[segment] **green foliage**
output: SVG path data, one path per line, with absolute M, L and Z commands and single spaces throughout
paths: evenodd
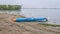
M 21 8 L 21 6 L 19 5 L 0 5 L 0 10 L 20 10 Z

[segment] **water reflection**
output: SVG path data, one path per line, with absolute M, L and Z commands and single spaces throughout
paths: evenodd
M 11 14 L 20 15 L 20 12 L 22 11 L 18 10 L 0 10 L 0 13 L 6 13 Z

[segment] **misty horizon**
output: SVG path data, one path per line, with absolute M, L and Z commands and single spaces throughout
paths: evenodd
M 10 1 L 6 0 L 0 0 L 0 4 L 7 4 L 16 5 L 14 4 L 19 5 L 21 5 L 23 9 L 24 8 L 60 8 L 60 3 L 59 5 L 60 1 L 60 0 L 8 0 Z

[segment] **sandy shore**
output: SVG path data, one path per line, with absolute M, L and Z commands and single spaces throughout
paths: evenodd
M 20 23 L 19 23 L 11 21 L 11 18 L 16 17 L 14 18 L 19 17 L 23 17 L 25 16 L 18 15 L 8 14 L 4 13 L 0 13 L 0 34 L 60 34 L 60 27 L 46 27 L 42 25 L 38 25 L 38 23 L 22 23 L 24 22 Z

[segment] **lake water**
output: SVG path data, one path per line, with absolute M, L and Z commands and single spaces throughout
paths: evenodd
M 2 12 L 5 12 L 10 14 L 18 14 L 18 15 L 22 15 L 26 17 L 45 17 L 48 18 L 50 23 L 60 24 L 60 9 L 21 9 L 21 11 L 19 10 L 19 11 L 2 11 Z M 0 12 L 1 12 L 1 11 Z
M 53 23 L 60 24 L 60 9 L 22 9 L 21 13 L 23 13 L 21 14 L 27 17 L 44 17 L 48 18 L 50 23 Z
M 17 14 L 17 15 L 22 15 L 27 17 L 45 17 L 48 18 L 49 21 L 48 23 L 50 22 L 50 23 L 56 23 L 56 24 L 60 24 L 60 9 L 21 9 L 21 11 L 19 10 L 18 11 L 2 11 L 2 12 L 4 12 L 4 13 L 9 13 L 9 14 Z M 18 4 L 18 5 L 22 5 L 23 8 L 43 8 L 46 7 L 47 8 L 47 7 L 50 7 L 50 8 L 52 7 L 52 8 L 55 7 L 55 8 L 59 8 L 60 5 L 59 5 L 59 2 L 58 1 L 57 2 L 52 1 L 53 3 L 51 3 L 51 1 L 43 1 L 41 2 L 39 1 L 38 0 L 36 1 L 34 0 L 34 1 L 31 0 L 31 1 L 28 1 L 28 0 L 25 1 L 22 1 L 22 0 L 10 0 L 8 1 L 8 0 L 2 0 L 0 1 L 0 4 L 7 4 L 8 5 L 8 4 L 12 4 L 12 5 L 15 4 L 15 5 Z M 42 3 L 40 4 L 40 3 Z M 58 3 L 57 2 L 58 2 Z M 1 11 L 0 11 L 1 12 Z

